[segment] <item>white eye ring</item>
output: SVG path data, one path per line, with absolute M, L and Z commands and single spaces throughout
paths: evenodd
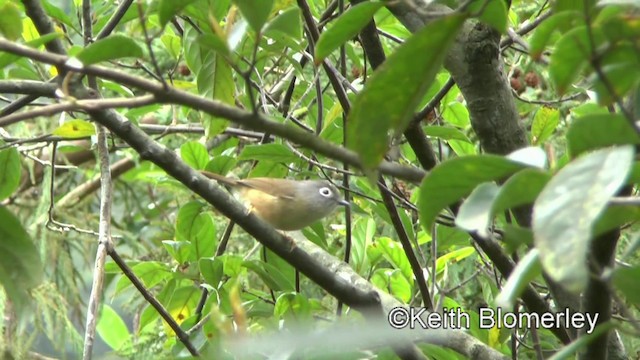
M 327 187 L 323 187 L 318 190 L 320 194 L 321 195 L 325 197 L 330 197 L 332 194 L 332 192 L 330 188 Z

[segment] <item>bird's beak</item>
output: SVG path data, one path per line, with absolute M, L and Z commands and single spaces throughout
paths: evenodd
M 350 203 L 347 201 L 343 199 L 340 199 L 342 200 L 338 201 L 339 204 L 345 206 L 350 207 Z

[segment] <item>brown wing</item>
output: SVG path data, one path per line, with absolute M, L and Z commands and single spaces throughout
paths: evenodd
M 296 181 L 284 179 L 264 178 L 251 178 L 249 179 L 239 180 L 235 181 L 238 185 L 257 190 L 274 197 L 286 199 L 294 199 L 296 195 L 295 191 Z

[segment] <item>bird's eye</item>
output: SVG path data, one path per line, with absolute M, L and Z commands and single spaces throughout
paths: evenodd
M 319 193 L 323 196 L 326 197 L 330 197 L 332 194 L 332 190 L 327 187 L 322 187 L 319 189 Z

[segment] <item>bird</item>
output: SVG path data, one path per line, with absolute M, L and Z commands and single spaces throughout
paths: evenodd
M 238 194 L 252 212 L 278 230 L 289 231 L 299 230 L 329 215 L 340 205 L 349 207 L 349 202 L 343 199 L 336 187 L 327 180 L 297 180 L 263 177 L 244 179 L 235 179 L 207 171 L 200 171 L 204 176 L 229 187 Z

